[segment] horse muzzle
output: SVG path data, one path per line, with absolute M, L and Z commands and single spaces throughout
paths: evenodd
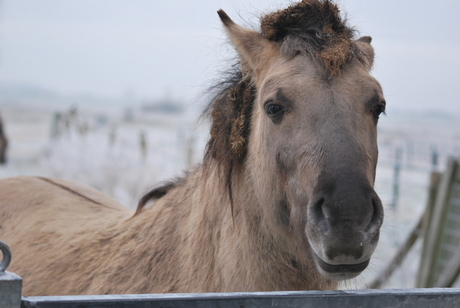
M 352 264 L 331 264 L 324 261 L 317 255 L 314 252 L 314 257 L 316 265 L 320 272 L 323 276 L 329 279 L 336 280 L 344 280 L 353 278 L 357 276 L 366 269 L 370 261 L 370 259 L 360 263 Z

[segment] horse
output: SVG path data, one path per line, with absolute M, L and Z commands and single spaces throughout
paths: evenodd
M 211 118 L 210 135 L 202 162 L 184 176 L 157 186 L 141 197 L 136 212 L 128 210 L 109 197 L 85 185 L 59 179 L 39 177 L 19 177 L 0 180 L 0 239 L 8 243 L 14 253 L 10 270 L 24 277 L 24 295 L 114 294 L 127 293 L 172 293 L 304 290 L 324 290 L 337 288 L 340 281 L 356 277 L 366 268 L 376 247 L 383 218 L 383 206 L 374 188 L 378 151 L 376 139 L 378 120 L 386 105 L 381 86 L 370 74 L 374 58 L 370 37 L 355 38 L 355 32 L 341 17 L 338 7 L 329 0 L 305 0 L 261 17 L 261 31 L 237 25 L 222 9 L 217 12 L 240 61 L 225 81 L 219 82 L 204 114 Z
M 0 116 L 0 164 L 6 164 L 7 162 L 6 152 L 7 150 L 8 144 L 8 140 L 5 135 L 4 131 L 2 118 Z

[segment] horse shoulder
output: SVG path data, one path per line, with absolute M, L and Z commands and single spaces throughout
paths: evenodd
M 100 262 L 89 262 L 102 249 L 106 249 L 109 256 L 110 252 L 102 244 L 114 235 L 109 234 L 130 217 L 133 213 L 109 197 L 87 186 L 68 181 L 34 177 L 18 177 L 0 180 L 0 238 L 8 243 L 12 250 L 14 258 L 10 269 L 18 274 L 28 281 L 24 288 L 24 294 L 73 294 L 82 293 L 90 286 L 90 280 L 82 278 L 77 285 L 64 283 L 77 277 L 88 276 L 91 270 L 95 270 Z M 74 258 L 73 262 L 67 262 L 68 258 Z

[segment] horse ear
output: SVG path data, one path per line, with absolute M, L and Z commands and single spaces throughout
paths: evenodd
M 218 14 L 226 29 L 230 39 L 241 59 L 242 69 L 250 72 L 255 79 L 263 73 L 264 69 L 268 67 L 268 61 L 273 57 L 273 53 L 277 51 L 276 43 L 270 41 L 262 36 L 259 32 L 242 27 L 236 24 L 223 10 L 218 10 Z
M 355 41 L 355 43 L 358 48 L 364 56 L 363 59 L 365 62 L 368 69 L 371 69 L 373 65 L 374 61 L 374 56 L 375 56 L 373 47 L 371 45 L 372 38 L 369 36 L 364 36 Z

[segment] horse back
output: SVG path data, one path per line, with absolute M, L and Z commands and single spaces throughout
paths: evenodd
M 59 268 L 57 264 L 60 260 L 64 263 L 65 256 L 76 247 L 84 247 L 89 241 L 97 239 L 99 230 L 106 230 L 122 223 L 131 217 L 133 212 L 124 207 L 111 198 L 96 190 L 82 184 L 64 180 L 36 177 L 14 177 L 0 180 L 0 240 L 5 241 L 11 248 L 13 255 L 12 263 L 9 269 L 28 280 L 30 286 L 35 283 L 43 285 L 44 278 L 51 284 L 52 276 L 44 276 L 42 273 L 51 267 L 57 268 L 53 275 L 59 275 Z

